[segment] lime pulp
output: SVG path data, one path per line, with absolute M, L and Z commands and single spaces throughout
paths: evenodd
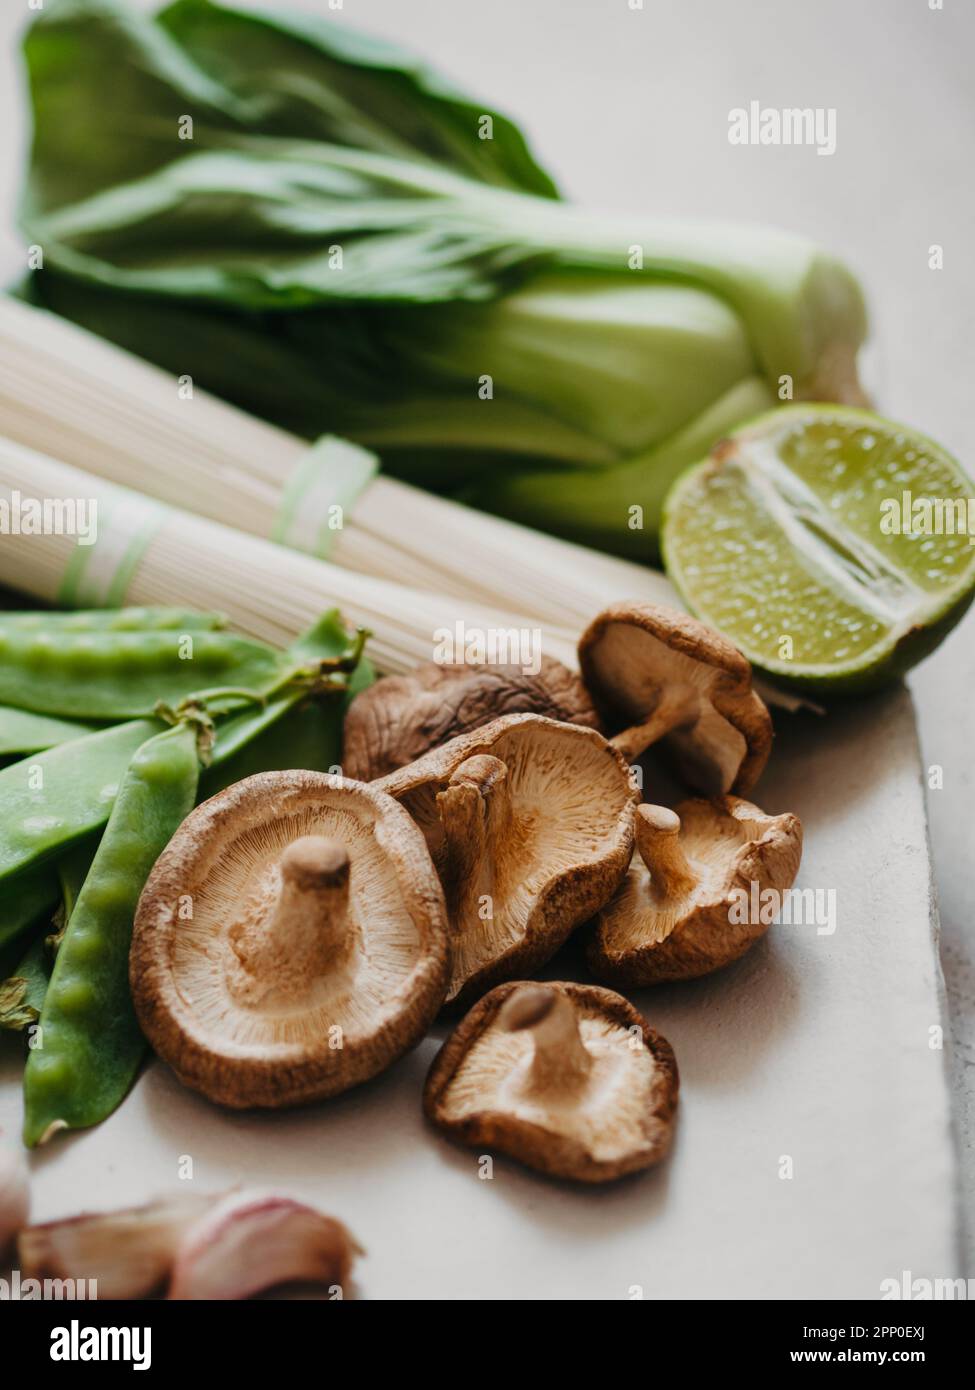
M 975 488 L 954 459 L 936 443 L 915 431 L 864 410 L 840 406 L 807 404 L 782 407 L 745 425 L 675 483 L 664 508 L 663 549 L 667 572 L 692 612 L 730 637 L 754 664 L 782 682 L 825 694 L 876 688 L 897 677 L 928 653 L 961 617 L 975 593 Z

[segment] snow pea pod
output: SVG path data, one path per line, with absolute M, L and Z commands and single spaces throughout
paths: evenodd
M 70 918 L 90 869 L 98 846 L 100 835 L 96 834 L 75 845 L 59 858 L 55 866 L 61 899 L 62 925 L 66 925 Z
M 225 632 L 94 632 L 24 631 L 0 626 L 0 702 L 49 715 L 83 719 L 119 720 L 151 715 L 160 701 L 173 705 L 194 692 L 217 686 L 241 687 L 259 693 L 270 692 L 286 672 L 281 654 L 263 643 Z
M 52 918 L 48 912 L 41 913 L 30 943 L 6 980 L 0 980 L 0 1028 L 10 1031 L 20 1031 L 38 1021 L 53 968 L 55 955 L 91 865 L 97 845 L 97 837 L 89 837 L 72 848 L 56 862 L 56 877 L 60 892 L 60 903 Z M 44 928 L 45 922 L 56 929 L 52 936 Z
M 0 771 L 0 893 L 9 892 L 8 879 L 35 866 L 105 824 L 123 776 L 135 751 L 161 728 L 156 720 L 139 720 L 120 724 L 21 760 Z
M 9 706 L 0 706 L 0 755 L 33 753 L 71 740 L 93 731 L 94 726 L 75 721 L 58 719 Z
M 161 728 L 156 720 L 141 720 L 119 724 L 16 762 L 0 771 L 0 891 L 8 878 L 44 861 L 106 823 L 121 779 L 135 750 Z M 339 677 L 349 675 L 347 700 L 372 679 L 371 667 L 361 656 L 364 633 L 351 640 L 334 610 L 327 613 L 281 657 L 286 672 L 330 664 Z M 210 766 L 218 768 L 305 697 L 306 689 L 300 685 L 285 690 L 260 708 L 231 714 L 220 721 Z
M 12 877 L 4 886 L 0 902 L 0 949 L 14 941 L 33 924 L 53 912 L 58 900 L 58 884 L 55 876 L 48 866 L 42 866 Z
M 375 679 L 371 665 L 362 655 L 366 634 L 360 631 L 350 638 L 337 610 L 330 610 L 288 647 L 287 656 L 298 667 L 331 669 L 345 681 L 308 701 L 308 691 L 299 682 L 259 710 L 245 711 L 219 722 L 211 763 L 201 778 L 201 795 L 207 797 L 257 771 L 298 767 L 326 769 L 340 762 L 344 714 L 350 700 Z
M 63 632 L 124 631 L 186 631 L 217 630 L 226 627 L 226 615 L 213 612 L 203 612 L 175 607 L 154 607 L 135 606 L 118 609 L 61 610 L 35 610 L 20 612 L 0 612 L 0 630 L 10 628 L 23 632 L 36 632 L 52 630 Z
M 163 727 L 157 720 L 141 720 L 118 724 L 0 769 L 0 892 L 4 894 L 0 908 L 0 944 L 28 924 L 29 916 L 16 915 L 6 929 L 7 914 L 15 909 L 11 883 L 20 883 L 33 868 L 107 822 L 120 781 L 135 751 Z M 233 715 L 221 722 L 210 765 L 217 767 L 232 757 L 303 698 L 303 692 L 293 692 L 253 711 Z M 53 894 L 53 879 L 44 878 Z
M 38 1021 L 49 983 L 51 967 L 51 955 L 42 935 L 38 935 L 33 940 L 17 966 L 12 976 L 0 982 L 0 1029 L 8 1031 L 22 1031 Z
M 221 790 L 258 772 L 299 768 L 326 772 L 338 766 L 341 758 L 344 704 L 339 691 L 320 701 L 314 698 L 294 704 L 238 749 L 236 753 L 222 764 L 208 768 L 201 777 L 200 790 L 201 799 L 211 797 Z
M 214 746 L 209 765 L 210 770 L 234 760 L 249 743 L 271 727 L 306 696 L 307 692 L 291 688 L 284 694 L 259 707 L 232 714 L 218 721 Z
M 343 663 L 343 669 L 357 671 L 359 666 L 365 639 L 369 634 L 360 629 L 350 638 L 338 609 L 333 608 L 322 614 L 316 622 L 294 639 L 287 649 L 289 657 L 298 662 L 306 661 L 312 663 L 330 661 Z
M 157 858 L 195 802 L 199 772 L 198 731 L 192 723 L 182 723 L 151 738 L 135 753 L 123 778 L 109 820 L 60 945 L 39 1021 L 39 1032 L 25 1069 L 24 1141 L 29 1147 L 44 1142 L 59 1130 L 82 1128 L 98 1123 L 118 1106 L 132 1083 L 146 1048 L 135 1017 L 128 985 L 128 958 L 134 914 L 141 890 Z
M 60 901 L 51 921 L 54 931 L 46 939 L 52 958 L 59 946 L 94 858 L 100 838 L 100 832 L 95 832 L 61 854 L 55 865 Z

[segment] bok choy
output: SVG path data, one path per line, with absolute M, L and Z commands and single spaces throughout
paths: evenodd
M 856 353 L 866 330 L 860 287 L 842 264 L 801 238 L 765 229 L 593 213 L 562 202 L 515 126 L 387 43 L 357 35 L 332 18 L 222 8 L 205 0 L 178 0 L 150 19 L 109 0 L 61 0 L 40 13 L 25 42 L 36 133 L 21 222 L 44 259 L 27 290 L 35 300 L 299 434 L 343 433 L 378 450 L 389 472 L 511 517 L 630 557 L 653 558 L 662 499 L 675 475 L 739 422 L 789 397 L 857 401 Z

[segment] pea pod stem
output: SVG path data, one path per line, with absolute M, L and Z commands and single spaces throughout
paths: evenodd
M 341 653 L 333 655 L 312 655 L 301 638 L 289 652 L 300 659 L 285 670 L 277 683 L 265 691 L 233 687 L 217 687 L 194 693 L 186 697 L 174 708 L 160 700 L 155 707 L 154 715 L 173 724 L 194 708 L 216 719 L 232 711 L 235 704 L 266 706 L 277 698 L 292 701 L 306 696 L 344 688 L 344 682 L 336 682 L 336 678 L 354 671 L 360 662 L 370 632 L 360 627 Z
M 228 712 L 238 705 L 265 704 L 270 694 L 238 687 L 218 687 L 187 695 L 175 708 L 163 701 L 158 701 L 152 713 L 170 723 L 176 723 L 189 712 L 197 710 L 215 717 Z
M 185 699 L 173 711 L 163 704 L 157 705 L 156 714 L 171 724 L 196 712 L 200 720 L 200 752 L 202 765 L 207 768 L 215 759 L 215 749 L 220 746 L 214 721 L 225 714 L 241 712 L 221 708 L 226 699 L 259 705 L 260 709 L 252 717 L 253 725 L 241 720 L 234 751 L 310 697 L 345 690 L 348 681 L 338 679 L 355 671 L 360 663 L 369 631 L 360 627 L 341 652 L 334 655 L 315 655 L 312 646 L 316 629 L 299 640 L 289 652 L 301 658 L 286 672 L 277 686 L 265 694 L 231 687 L 217 688 L 200 692 Z M 260 711 L 268 711 L 267 720 L 260 720 Z M 219 762 L 231 754 L 222 750 Z
M 284 673 L 279 683 L 264 695 L 265 700 L 280 696 L 287 699 L 290 692 L 301 696 L 326 693 L 339 689 L 345 689 L 347 682 L 341 679 L 356 670 L 362 658 L 366 642 L 371 635 L 368 629 L 358 628 L 340 653 L 326 655 L 315 654 L 310 645 L 310 635 L 299 639 L 289 650 L 289 654 L 296 658 L 294 665 Z M 208 692 L 198 698 L 205 700 L 216 694 L 243 694 L 247 692 Z

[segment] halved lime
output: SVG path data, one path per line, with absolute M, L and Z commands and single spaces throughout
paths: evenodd
M 875 689 L 907 670 L 935 647 L 962 615 L 975 594 L 975 487 L 948 452 L 918 432 L 857 408 L 797 403 L 759 417 L 716 445 L 708 459 L 680 477 L 667 497 L 662 538 L 666 569 L 691 611 L 729 636 L 755 665 L 782 682 L 827 694 Z

